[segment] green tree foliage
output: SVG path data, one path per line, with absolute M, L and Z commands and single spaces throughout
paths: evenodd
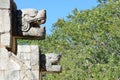
M 120 1 L 118 0 L 98 0 L 99 3 L 105 4 L 112 1 L 115 2 L 116 1 Z
M 56 75 L 50 74 L 45 77 L 44 80 L 118 80 L 120 77 L 120 1 L 115 1 L 117 2 L 111 2 L 107 4 L 100 6 L 97 7 L 91 10 L 78 11 L 77 9 L 74 9 L 72 14 L 68 15 L 66 20 L 64 19 L 58 19 L 58 21 L 54 24 L 53 29 L 53 34 L 46 37 L 46 40 L 39 43 L 44 53 L 49 52 L 55 52 L 57 53 L 62 52 L 63 55 L 60 64 L 61 64 L 63 68 L 62 73 Z
M 62 52 L 62 58 L 60 62 L 63 68 L 62 73 L 58 74 L 47 74 L 47 77 L 44 77 L 44 80 L 116 80 L 120 79 L 120 1 L 116 1 L 114 2 L 112 1 L 107 4 L 99 6 L 90 10 L 79 11 L 76 9 L 73 10 L 73 13 L 67 16 L 67 19 L 58 19 L 58 21 L 54 24 L 53 29 L 53 34 L 47 36 L 45 40 L 43 41 L 38 42 L 43 53 L 51 52 L 55 52 L 57 53 Z
M 108 0 L 98 0 L 99 3 L 104 3 L 108 2 Z

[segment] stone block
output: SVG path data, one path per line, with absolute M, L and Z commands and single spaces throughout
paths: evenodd
M 5 80 L 5 71 L 4 70 L 0 70 L 0 80 Z
M 10 0 L 0 0 L 0 8 L 10 8 Z
M 0 36 L 0 48 L 2 48 L 1 37 L 1 33 Z M 1 52 L 0 51 L 0 53 L 1 53 Z
M 12 59 L 10 59 L 9 62 L 8 69 L 11 70 L 21 70 L 21 64 L 19 64 Z
M 9 60 L 9 56 L 8 51 L 4 48 L 0 48 L 0 53 L 1 51 L 0 56 L 0 70 L 8 70 Z
M 20 79 L 20 71 L 16 70 L 17 71 L 14 70 L 12 71 L 5 71 L 5 80 L 22 80 L 24 79 Z
M 37 45 L 33 45 L 32 47 L 31 45 L 31 56 L 30 60 L 31 58 L 30 62 L 31 60 L 31 64 L 33 71 L 35 69 L 39 69 L 39 47 Z
M 36 65 L 31 65 L 31 69 L 34 70 L 39 70 L 39 65 L 38 64 Z
M 21 78 L 25 77 L 27 79 L 25 80 L 30 80 L 28 79 L 33 80 L 39 80 L 39 46 L 35 45 L 18 45 L 18 52 L 17 56 L 25 63 L 25 71 L 28 71 L 26 72 L 27 76 L 24 76 L 25 74 L 24 70 L 21 68 L 20 75 Z
M 18 48 L 18 53 L 30 53 L 31 51 L 30 46 L 28 45 L 19 45 Z
M 33 77 L 34 75 L 34 79 L 32 80 L 39 80 L 39 70 L 34 70 L 36 71 L 32 71 Z
M 11 43 L 10 39 L 11 37 L 10 33 L 4 33 L 6 34 L 1 34 L 0 40 L 1 39 L 0 41 L 2 42 L 0 42 L 1 44 L 2 45 L 10 47 L 10 41 Z
M 25 80 L 23 79 L 25 76 L 25 74 L 21 69 L 20 74 L 20 79 L 21 79 Z
M 38 38 L 43 37 L 45 37 L 45 33 L 46 33 L 45 27 L 39 27 L 41 28 L 37 27 L 39 28 L 35 27 L 31 27 L 29 31 L 23 32 L 22 32 L 24 36 L 35 36 Z M 34 38 L 35 38 L 36 37 L 34 37 Z
M 31 79 L 32 75 L 31 77 L 31 73 L 30 70 L 25 70 L 25 73 L 22 69 L 20 72 L 20 80 L 31 80 L 34 78 Z
M 10 15 L 10 11 L 9 10 L 0 10 L 0 33 L 4 33 L 4 32 L 10 32 L 11 29 L 11 15 Z M 1 2 L 0 2 L 0 6 L 1 6 Z M 3 0 L 6 1 L 6 0 Z M 2 3 L 2 4 L 4 4 Z M 1 1 L 1 0 L 0 0 Z
M 30 61 L 25 61 L 25 64 L 27 69 L 31 69 Z
M 47 71 L 50 72 L 57 72 L 55 73 L 59 72 L 58 73 L 62 71 L 62 66 L 60 65 L 53 65 L 49 67 L 47 67 Z
M 28 60 L 26 61 L 30 60 L 30 53 L 21 53 L 21 57 L 20 58 L 25 61 Z
M 17 45 L 17 56 L 20 56 L 22 45 Z

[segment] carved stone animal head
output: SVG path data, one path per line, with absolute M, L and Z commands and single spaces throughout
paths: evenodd
M 10 50 L 15 53 L 17 52 L 17 46 L 16 39 L 19 39 L 17 38 L 22 39 L 43 39 L 45 38 L 45 34 L 46 32 L 45 27 L 40 27 L 40 25 L 45 23 L 46 19 L 46 10 L 42 10 L 30 9 L 23 9 L 21 10 L 13 10 L 12 13 L 12 29 L 11 33 L 12 31 L 11 45 L 10 49 L 8 48 Z
M 61 65 L 58 65 L 58 61 L 59 62 L 62 55 L 61 54 L 49 53 L 47 54 L 42 54 L 41 57 L 41 69 L 42 71 L 53 72 L 61 72 L 62 68 Z
M 41 24 L 45 23 L 46 19 L 45 21 L 46 17 L 46 11 L 45 10 L 41 10 L 29 9 L 23 9 L 21 10 L 22 14 L 22 17 L 21 15 L 22 19 L 22 31 L 28 31 L 29 30 L 31 26 L 36 27 L 37 27 Z
M 59 61 L 61 57 L 61 54 L 49 53 L 51 54 L 45 54 L 46 60 L 46 62 L 48 62 L 52 64 L 57 64 Z
M 14 25 L 13 35 L 18 36 L 26 36 L 41 37 L 43 35 L 45 35 L 45 27 L 41 27 L 38 25 L 45 23 L 46 19 L 46 11 L 44 10 L 28 9 L 24 9 L 20 10 L 17 10 L 15 13 L 15 18 L 13 15 L 15 23 L 14 22 L 15 27 Z

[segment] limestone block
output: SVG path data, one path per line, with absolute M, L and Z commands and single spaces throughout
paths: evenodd
M 27 60 L 28 62 L 30 59 L 30 53 L 21 53 L 21 59 L 25 61 Z
M 5 71 L 5 79 L 3 80 L 20 80 L 20 71 L 16 70 L 18 71 L 12 70 L 14 71 Z
M 28 60 L 24 61 L 27 69 L 31 69 L 31 66 L 30 61 L 26 61 Z
M 0 33 L 9 32 L 10 32 L 11 26 L 11 22 L 10 19 L 11 21 L 10 11 L 8 10 L 0 10 Z M 1 5 L 2 4 L 4 4 L 0 2 L 0 7 Z M 5 1 L 7 0 L 3 0 Z M 0 1 L 1 1 L 2 0 L 0 0 Z
M 1 38 L 1 33 L 0 36 L 0 49 L 2 47 Z M 0 51 L 0 53 L 1 53 L 1 52 Z
M 26 65 L 30 66 L 28 65 L 32 66 L 32 69 L 39 69 L 39 47 L 36 45 L 18 45 L 18 52 L 17 56 L 25 62 L 26 64 Z M 29 62 L 30 60 L 30 64 Z M 26 62 L 27 62 L 28 63 L 26 63 Z
M 28 72 L 28 78 L 31 80 L 36 80 L 36 78 L 32 71 L 30 69 Z
M 53 65 L 51 66 L 47 66 L 46 69 L 48 72 L 61 72 L 62 68 L 62 66 L 60 65 Z
M 17 48 L 18 52 L 19 53 L 30 53 L 31 51 L 30 46 L 28 45 L 18 45 L 18 50 Z
M 36 80 L 36 77 L 34 73 L 30 70 L 26 70 L 26 72 L 20 71 L 20 79 L 18 80 Z M 38 78 L 37 80 L 39 80 Z
M 1 39 L 0 41 L 2 42 L 0 42 L 1 44 L 2 45 L 10 47 L 10 40 L 11 36 L 10 33 L 4 33 L 6 34 L 1 34 L 0 40 Z
M 21 51 L 22 45 L 17 45 L 17 57 L 19 55 L 20 57 L 20 54 L 22 50 Z
M 5 71 L 4 70 L 0 70 L 0 80 L 5 80 Z
M 23 79 L 25 76 L 25 74 L 21 69 L 20 74 L 20 79 L 21 79 L 25 80 Z
M 39 70 L 34 70 L 36 71 L 32 71 L 34 78 L 34 80 L 39 80 Z
M 9 60 L 9 56 L 8 51 L 4 48 L 0 48 L 0 70 L 8 70 Z
M 33 45 L 32 47 L 31 45 L 31 56 L 30 60 L 31 62 L 31 66 L 34 66 L 31 68 L 35 68 L 35 66 L 38 70 L 39 64 L 39 47 L 37 45 Z M 38 66 L 38 67 L 37 68 L 37 66 Z
M 39 47 L 36 45 L 18 45 L 17 49 L 18 47 L 18 51 L 17 54 L 18 52 L 17 57 L 19 57 L 25 64 L 25 69 L 21 68 L 20 75 L 20 79 L 23 80 L 39 80 Z
M 34 75 L 30 70 L 26 70 L 26 72 L 23 72 L 21 69 L 20 74 L 20 79 L 18 80 L 35 80 L 36 79 Z M 39 79 L 38 78 L 38 80 L 39 80 Z
M 21 65 L 16 62 L 12 59 L 9 60 L 8 70 L 21 70 Z
M 10 8 L 10 0 L 0 0 L 0 8 Z

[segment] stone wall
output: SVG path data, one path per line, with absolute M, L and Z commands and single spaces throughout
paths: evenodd
M 10 47 L 10 43 L 11 31 L 11 16 L 10 5 L 10 1 L 8 0 L 0 0 L 0 47 L 5 46 L 6 46 Z
M 30 39 L 37 40 L 41 40 L 45 39 L 45 31 L 46 33 L 45 27 L 38 26 L 45 23 L 46 19 L 46 10 L 27 9 L 17 10 L 17 7 L 13 0 L 0 0 L 0 80 L 41 80 L 42 78 L 42 72 L 61 72 L 62 67 L 60 66 L 62 65 L 57 65 L 61 57 L 61 54 L 57 54 L 53 53 L 49 54 L 41 54 L 37 45 L 18 45 L 17 43 L 17 39 L 25 39 L 32 40 Z M 33 12 L 35 14 L 30 14 Z M 24 16 L 22 18 L 22 15 L 26 15 Z M 32 16 L 35 15 L 34 17 Z
M 0 53 L 1 51 L 0 56 L 0 80 L 39 80 L 39 70 L 40 72 L 39 67 L 39 47 L 36 45 L 19 45 L 18 48 L 18 52 L 17 56 L 10 52 L 9 52 L 4 48 L 0 48 Z

